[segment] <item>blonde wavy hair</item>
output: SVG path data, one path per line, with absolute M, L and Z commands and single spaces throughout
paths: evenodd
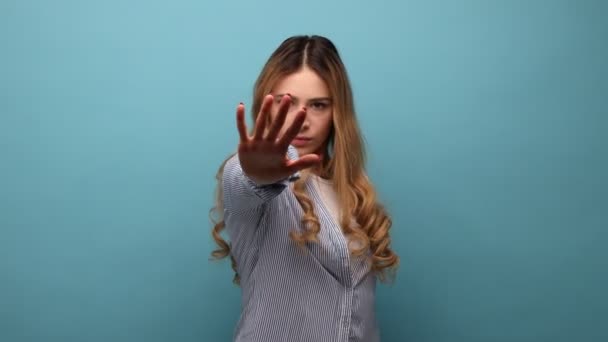
M 319 36 L 295 36 L 287 39 L 275 50 L 263 68 L 255 84 L 251 112 L 254 123 L 260 110 L 264 96 L 272 92 L 272 88 L 281 78 L 298 71 L 305 65 L 317 73 L 326 82 L 333 105 L 333 127 L 329 135 L 328 152 L 319 171 L 322 176 L 331 180 L 342 210 L 342 215 L 340 221 L 343 233 L 350 238 L 349 249 L 352 255 L 359 256 L 368 255 L 372 271 L 377 273 L 381 281 L 392 280 L 400 258 L 391 250 L 389 231 L 392 225 L 392 221 L 383 205 L 379 203 L 375 190 L 365 172 L 365 153 L 364 144 L 356 118 L 352 91 L 346 70 L 335 46 L 329 39 Z M 304 230 L 300 233 L 291 230 L 290 237 L 301 247 L 308 242 L 318 242 L 317 236 L 320 230 L 320 222 L 314 210 L 312 201 L 306 192 L 305 186 L 306 176 L 294 182 L 293 192 L 304 212 L 302 220 Z M 234 282 L 239 285 L 239 276 L 236 272 L 236 262 L 230 251 L 230 244 L 222 238 L 221 231 L 226 227 L 222 217 L 223 210 L 222 177 L 224 165 L 235 154 L 231 154 L 221 165 L 216 175 L 218 186 L 216 190 L 216 204 L 210 211 L 210 218 L 213 223 L 212 236 L 219 248 L 211 253 L 214 259 L 221 259 L 230 255 L 235 273 Z M 351 224 L 354 218 L 356 225 Z

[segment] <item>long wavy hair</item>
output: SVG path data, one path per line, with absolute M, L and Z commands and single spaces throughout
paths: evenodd
M 377 195 L 365 171 L 366 157 L 364 143 L 356 118 L 352 90 L 345 67 L 335 46 L 329 39 L 321 36 L 294 36 L 284 40 L 272 54 L 255 82 L 251 112 L 254 123 L 261 108 L 264 96 L 270 93 L 281 78 L 298 71 L 305 65 L 319 75 L 327 84 L 333 107 L 333 126 L 329 134 L 325 158 L 319 171 L 323 177 L 331 179 L 342 211 L 340 222 L 344 235 L 350 237 L 349 250 L 353 256 L 367 256 L 373 272 L 377 273 L 381 281 L 392 280 L 400 259 L 391 249 L 389 231 L 392 225 L 392 220 L 382 204 L 377 199 Z M 304 176 L 294 183 L 293 192 L 304 212 L 302 219 L 304 229 L 300 232 L 291 231 L 290 236 L 301 247 L 308 242 L 318 242 L 317 236 L 320 230 L 320 222 L 314 210 L 312 201 L 306 191 L 305 184 L 308 178 L 305 169 Z M 214 259 L 220 259 L 230 255 L 235 272 L 234 283 L 239 284 L 239 276 L 236 270 L 236 262 L 230 251 L 230 244 L 222 238 L 221 233 L 225 226 L 222 215 L 223 211 L 222 176 L 225 163 L 235 154 L 231 154 L 221 165 L 216 175 L 218 186 L 216 190 L 216 204 L 210 211 L 210 218 L 214 225 L 212 235 L 219 248 L 211 253 Z

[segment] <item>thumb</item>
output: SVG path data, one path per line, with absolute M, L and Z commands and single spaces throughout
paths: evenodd
M 309 154 L 304 156 L 303 156 L 298 159 L 294 161 L 290 161 L 287 163 L 287 167 L 290 173 L 294 173 L 310 167 L 314 166 L 320 162 L 321 160 L 320 156 L 313 154 Z

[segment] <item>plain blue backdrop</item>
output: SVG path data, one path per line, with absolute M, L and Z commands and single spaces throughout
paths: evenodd
M 394 285 L 378 287 L 377 309 L 383 341 L 449 342 L 528 341 L 608 341 L 608 138 L 608 6 L 606 1 L 320 1 L 53 1 L 1 0 L 0 13 L 0 341 L 229 341 L 239 313 L 240 290 L 231 283 L 232 275 L 228 260 L 213 264 L 207 260 L 213 247 L 208 217 L 218 164 L 237 147 L 234 110 L 239 101 L 251 104 L 252 85 L 266 59 L 282 40 L 294 34 L 322 34 L 336 42 L 350 74 L 360 121 L 369 148 L 369 172 L 381 198 L 393 215 L 393 245 L 403 262 Z

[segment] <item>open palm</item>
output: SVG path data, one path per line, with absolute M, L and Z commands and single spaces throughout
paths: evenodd
M 269 113 L 274 99 L 272 95 L 267 95 L 264 100 L 256 120 L 253 136 L 248 136 L 245 120 L 245 108 L 242 104 L 237 107 L 237 127 L 240 137 L 238 149 L 238 154 L 242 169 L 246 175 L 259 185 L 271 184 L 283 179 L 296 172 L 315 165 L 321 160 L 317 154 L 308 154 L 296 160 L 291 160 L 286 156 L 289 145 L 299 132 L 306 117 L 306 112 L 305 108 L 298 111 L 295 118 L 283 135 L 279 136 L 285 122 L 291 100 L 288 95 L 284 96 L 280 104 L 277 116 L 268 130 L 266 129 Z

